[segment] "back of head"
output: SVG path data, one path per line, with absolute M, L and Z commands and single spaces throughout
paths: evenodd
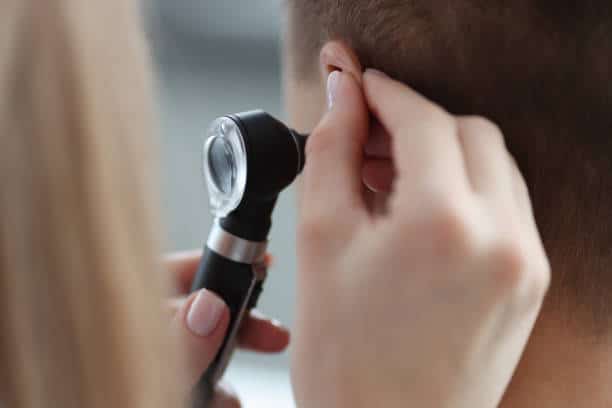
M 150 162 L 151 125 L 149 69 L 135 2 L 122 0 L 87 1 L 77 0 L 0 0 L 0 187 L 0 398 L 0 405 L 14 408 L 55 407 L 59 408 L 160 407 L 176 406 L 172 386 L 175 379 L 158 310 L 162 291 L 157 264 L 157 232 L 153 226 Z
M 450 2 L 435 0 L 289 0 L 291 27 L 289 46 L 293 54 L 289 68 L 298 80 L 307 82 L 317 75 L 318 51 L 327 40 L 341 40 L 354 49 L 363 66 L 379 69 L 409 85 L 455 114 L 473 114 L 485 116 L 499 124 L 529 184 L 539 226 L 553 265 L 553 288 L 546 307 L 559 311 L 589 335 L 612 333 L 612 304 L 608 301 L 612 287 L 612 73 L 612 3 L 602 0 L 570 1 L 535 0 L 501 1 L 463 0 Z

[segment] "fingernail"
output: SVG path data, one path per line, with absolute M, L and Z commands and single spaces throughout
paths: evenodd
M 341 75 L 340 71 L 333 71 L 328 77 L 327 85 L 328 103 L 328 108 L 331 109 L 336 101 L 336 95 L 340 80 L 341 80 Z
M 191 305 L 186 319 L 188 328 L 196 335 L 205 337 L 211 335 L 215 330 L 218 325 L 224 310 L 226 307 L 225 303 L 213 293 L 204 289 L 198 293 Z
M 280 321 L 276 319 L 271 319 L 270 321 L 272 325 L 278 328 L 283 330 L 287 330 L 287 327 Z
M 370 68 L 366 70 L 366 74 L 367 73 L 378 76 L 384 78 L 389 78 L 389 76 L 383 72 L 375 69 Z

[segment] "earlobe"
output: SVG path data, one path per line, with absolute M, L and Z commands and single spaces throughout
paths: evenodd
M 351 74 L 360 84 L 361 82 L 363 70 L 359 59 L 353 49 L 344 43 L 339 41 L 330 41 L 323 46 L 320 55 L 320 70 L 324 84 L 330 72 L 337 70 Z

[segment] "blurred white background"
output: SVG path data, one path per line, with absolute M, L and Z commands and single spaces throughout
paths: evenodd
M 201 247 L 208 233 L 212 219 L 209 214 L 206 194 L 200 171 L 200 160 L 202 140 L 209 122 L 216 117 L 228 113 L 261 108 L 282 119 L 284 115 L 281 98 L 280 39 L 281 0 L 154 0 L 148 6 L 150 31 L 158 69 L 161 107 L 163 174 L 163 203 L 165 208 L 168 250 Z M 285 193 L 275 213 L 270 250 L 276 259 L 259 306 L 261 310 L 291 326 L 293 321 L 295 281 L 295 215 L 293 190 Z M 227 376 L 242 397 L 245 407 L 292 407 L 287 354 L 273 357 L 239 353 L 233 362 Z

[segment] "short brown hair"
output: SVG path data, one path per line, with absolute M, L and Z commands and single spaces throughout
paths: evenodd
M 567 315 L 599 333 L 609 333 L 612 323 L 612 2 L 601 0 L 572 1 L 534 0 L 511 1 L 459 0 L 451 2 L 436 0 L 289 0 L 292 25 L 293 70 L 304 80 L 317 73 L 317 53 L 326 40 L 340 40 L 353 47 L 364 66 L 379 69 L 408 84 L 455 114 L 476 114 L 486 116 L 499 124 L 529 184 L 539 226 L 553 266 L 553 290 L 548 302 L 571 312 Z

